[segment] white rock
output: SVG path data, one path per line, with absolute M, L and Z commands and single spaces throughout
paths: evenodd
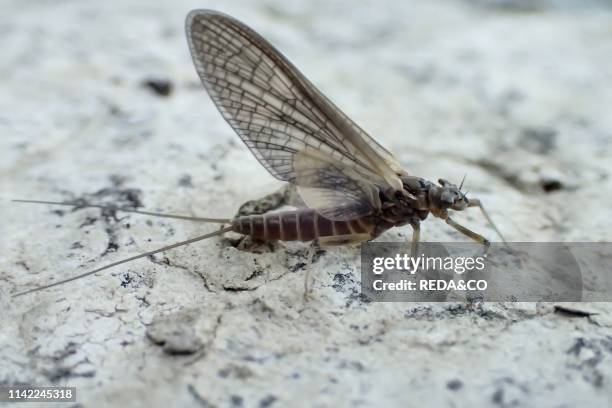
M 183 20 L 189 9 L 212 6 L 240 18 L 272 41 L 327 95 L 399 158 L 410 173 L 436 180 L 441 176 L 456 182 L 466 173 L 469 193 L 482 199 L 508 238 L 514 241 L 611 241 L 610 188 L 612 118 L 611 9 L 602 2 L 540 1 L 527 11 L 525 1 L 383 2 L 232 1 L 198 4 L 190 1 L 156 2 L 135 0 L 104 2 L 9 2 L 1 6 L 0 179 L 0 300 L 0 384 L 26 383 L 77 386 L 78 402 L 84 406 L 492 406 L 605 406 L 612 390 L 610 305 L 600 304 L 591 318 L 569 318 L 531 304 L 486 304 L 476 309 L 460 304 L 365 304 L 359 297 L 359 252 L 349 248 L 327 249 L 314 264 L 314 299 L 305 303 L 302 297 L 306 245 L 290 243 L 262 253 L 238 251 L 227 240 L 211 239 L 26 297 L 8 298 L 14 291 L 58 280 L 110 262 L 212 230 L 214 226 L 129 215 L 9 203 L 10 198 L 62 200 L 87 197 L 126 205 L 139 199 L 147 210 L 230 218 L 241 204 L 282 186 L 263 169 L 223 121 L 196 79 L 183 33 Z M 422 239 L 438 241 L 463 239 L 438 220 L 429 220 L 422 225 Z M 149 77 L 168 78 L 175 87 L 169 97 L 158 97 L 140 84 Z M 456 216 L 491 238 L 494 233 L 475 212 Z M 381 240 L 408 240 L 411 232 L 406 228 L 384 234 Z M 146 335 L 162 343 L 195 355 L 168 355 Z M 524 142 L 531 129 L 550 130 L 553 136 Z M 558 181 L 556 192 L 544 193 L 542 184 Z

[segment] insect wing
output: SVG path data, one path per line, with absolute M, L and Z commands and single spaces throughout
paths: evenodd
M 225 14 L 207 10 L 195 10 L 188 15 L 186 23 L 187 36 L 195 67 L 205 87 L 222 115 L 237 133 L 264 167 L 277 179 L 299 184 L 294 161 L 297 153 L 309 149 L 318 149 L 346 167 L 358 169 L 360 174 L 376 175 L 386 181 L 387 186 L 397 190 L 403 188 L 399 176 L 403 171 L 391 154 L 370 137 L 335 106 L 306 79 L 285 57 L 263 38 L 244 24 Z
M 294 161 L 297 177 L 298 190 L 302 199 L 308 207 L 312 208 L 325 217 L 332 220 L 349 220 L 365 216 L 380 210 L 381 204 L 378 192 L 386 186 L 385 180 L 377 176 L 371 176 L 366 178 L 357 171 L 338 162 L 316 150 L 306 150 L 297 154 Z

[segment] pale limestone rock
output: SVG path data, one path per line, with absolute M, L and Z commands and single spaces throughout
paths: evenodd
M 0 227 L 0 384 L 28 383 L 76 386 L 82 406 L 476 406 L 606 406 L 612 389 L 610 305 L 587 305 L 598 313 L 584 318 L 559 315 L 550 304 L 365 304 L 359 296 L 359 251 L 351 248 L 328 249 L 314 263 L 314 299 L 305 303 L 302 296 L 306 244 L 290 243 L 251 252 L 235 248 L 233 234 L 128 264 L 33 296 L 11 299 L 10 293 L 40 283 L 51 282 L 112 261 L 208 231 L 214 226 L 108 212 L 12 204 L 10 198 L 66 199 L 85 198 L 125 205 L 136 202 L 151 210 L 224 217 L 232 216 L 242 203 L 282 187 L 256 161 L 221 118 L 197 80 L 184 39 L 183 20 L 189 9 L 214 7 L 242 19 L 272 41 L 332 100 L 397 156 L 411 174 L 457 181 L 466 173 L 469 193 L 482 199 L 510 241 L 611 241 L 610 175 L 612 11 L 605 1 L 495 1 L 383 2 L 237 1 L 211 2 L 134 0 L 106 2 L 5 2 L 0 7 L 2 93 L 0 97 L 0 192 L 2 220 Z M 429 220 L 422 225 L 422 238 L 435 241 L 463 239 L 439 221 Z M 456 217 L 489 237 L 495 236 L 476 212 L 465 212 Z M 147 78 L 168 79 L 173 86 L 167 97 L 142 85 Z M 412 231 L 405 227 L 383 234 L 382 241 L 408 240 Z M 164 350 L 194 352 L 180 357 Z

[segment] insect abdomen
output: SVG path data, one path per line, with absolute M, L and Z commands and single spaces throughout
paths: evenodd
M 330 220 L 318 214 L 315 210 L 309 209 L 290 211 L 259 215 L 244 216 L 234 219 L 232 223 L 233 231 L 259 239 L 267 241 L 272 240 L 295 241 L 310 241 L 324 237 L 369 233 L 373 230 L 361 220 L 337 221 Z

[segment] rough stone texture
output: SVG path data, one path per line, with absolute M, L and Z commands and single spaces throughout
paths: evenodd
M 302 289 L 307 246 L 298 243 L 237 250 L 234 235 L 210 240 L 118 267 L 95 276 L 30 296 L 11 300 L 10 293 L 211 230 L 214 226 L 96 210 L 12 204 L 10 197 L 64 200 L 86 198 L 100 203 L 141 204 L 148 210 L 226 217 L 234 214 L 241 204 L 282 186 L 265 172 L 224 122 L 197 81 L 183 34 L 183 20 L 190 8 L 217 8 L 245 21 L 277 45 L 317 86 L 398 157 L 410 172 L 435 180 L 441 176 L 457 182 L 466 173 L 470 194 L 482 198 L 510 241 L 610 241 L 610 143 L 612 135 L 612 7 L 606 1 L 347 1 L 133 1 L 93 2 L 4 0 L 0 5 L 1 54 L 0 137 L 1 256 L 0 261 L 0 382 L 78 386 L 78 401 L 84 406 L 423 406 L 605 406 L 612 401 L 612 307 L 607 304 L 569 305 L 600 314 L 585 317 L 554 312 L 553 305 L 515 304 L 363 304 L 358 295 L 359 251 L 349 248 L 329 249 L 317 255 L 314 300 L 303 302 Z M 431 219 L 423 225 L 423 239 L 439 241 L 464 239 L 439 222 Z M 476 212 L 465 212 L 456 218 L 489 236 L 494 234 Z M 407 240 L 412 232 L 405 227 L 383 234 L 382 241 Z

